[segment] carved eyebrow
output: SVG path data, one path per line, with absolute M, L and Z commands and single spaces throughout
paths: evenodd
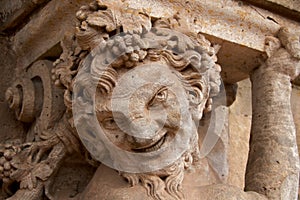
M 151 104 L 154 100 L 156 96 L 158 93 L 167 89 L 167 86 L 163 86 L 159 88 L 157 88 L 157 91 L 156 89 L 153 95 L 150 99 L 147 104 L 147 106 L 151 105 Z

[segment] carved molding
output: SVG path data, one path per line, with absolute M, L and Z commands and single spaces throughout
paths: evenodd
M 72 152 L 73 148 L 80 145 L 76 138 L 74 140 L 73 132 L 65 119 L 65 107 L 63 103 L 63 91 L 52 84 L 51 76 L 52 62 L 45 60 L 41 60 L 36 62 L 13 83 L 11 87 L 7 89 L 6 95 L 6 99 L 11 109 L 15 110 L 17 119 L 30 125 L 25 141 L 13 143 L 1 144 L 0 153 L 0 157 L 1 163 L 0 167 L 1 171 L 0 175 L 3 179 L 3 188 L 7 194 L 12 195 L 9 199 L 40 199 L 43 194 L 44 187 L 46 192 L 49 197 L 47 185 L 50 185 L 51 179 L 49 179 L 57 170 L 68 151 Z M 19 183 L 19 190 L 12 194 L 11 185 Z

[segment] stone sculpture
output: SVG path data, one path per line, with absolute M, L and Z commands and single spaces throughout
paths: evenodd
M 12 195 L 9 199 L 41 199 L 44 190 L 47 197 L 53 199 L 50 191 L 51 179 L 68 153 L 80 153 L 92 164 L 98 166 L 98 161 L 102 162 L 93 179 L 78 199 L 151 199 L 296 199 L 297 194 L 299 163 L 293 122 L 290 105 L 290 83 L 300 72 L 300 46 L 299 37 L 285 28 L 280 29 L 277 37 L 269 37 L 266 46 L 267 57 L 260 67 L 251 74 L 253 89 L 253 118 L 249 158 L 246 177 L 246 192 L 220 181 L 220 174 L 213 173 L 206 169 L 207 163 L 201 154 L 201 145 L 197 128 L 198 124 L 202 118 L 213 110 L 213 101 L 219 92 L 221 82 L 219 73 L 221 68 L 217 63 L 216 48 L 200 34 L 189 30 L 184 22 L 176 15 L 168 19 L 151 16 L 143 9 L 129 9 L 124 4 L 117 5 L 96 1 L 87 6 L 82 7 L 77 14 L 79 23 L 75 37 L 69 36 L 62 42 L 63 52 L 52 68 L 48 61 L 38 61 L 8 89 L 6 95 L 10 108 L 14 109 L 19 120 L 33 123 L 24 144 L 6 144 L 0 149 L 1 173 L 6 191 Z M 18 190 L 13 192 L 10 187 L 16 182 L 20 184 Z M 50 81 L 51 76 L 56 86 Z M 31 96 L 39 100 L 31 100 Z

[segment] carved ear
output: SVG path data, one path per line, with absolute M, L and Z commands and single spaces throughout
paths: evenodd
M 188 96 L 190 104 L 190 109 L 192 116 L 195 121 L 199 121 L 202 118 L 203 112 L 204 111 L 207 100 L 207 98 L 204 92 L 197 87 L 193 87 L 192 86 L 193 90 L 188 92 Z
M 188 92 L 188 96 L 190 103 L 190 104 L 195 105 L 196 105 L 200 104 L 204 97 L 203 93 L 202 92 L 199 88 L 195 87 L 192 88 L 194 89 Z

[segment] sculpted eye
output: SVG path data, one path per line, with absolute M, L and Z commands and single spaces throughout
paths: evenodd
M 168 96 L 168 92 L 167 88 L 163 87 L 165 88 L 161 88 L 151 100 L 148 105 L 150 106 L 154 104 L 156 102 L 162 102 L 166 100 Z
M 164 88 L 160 90 L 156 95 L 155 99 L 159 101 L 165 101 L 167 99 L 168 93 L 167 89 L 165 88 Z
M 110 130 L 114 130 L 118 128 L 118 127 L 114 119 L 112 118 L 114 117 L 109 117 L 105 118 L 102 122 L 102 123 L 104 127 L 105 128 Z

